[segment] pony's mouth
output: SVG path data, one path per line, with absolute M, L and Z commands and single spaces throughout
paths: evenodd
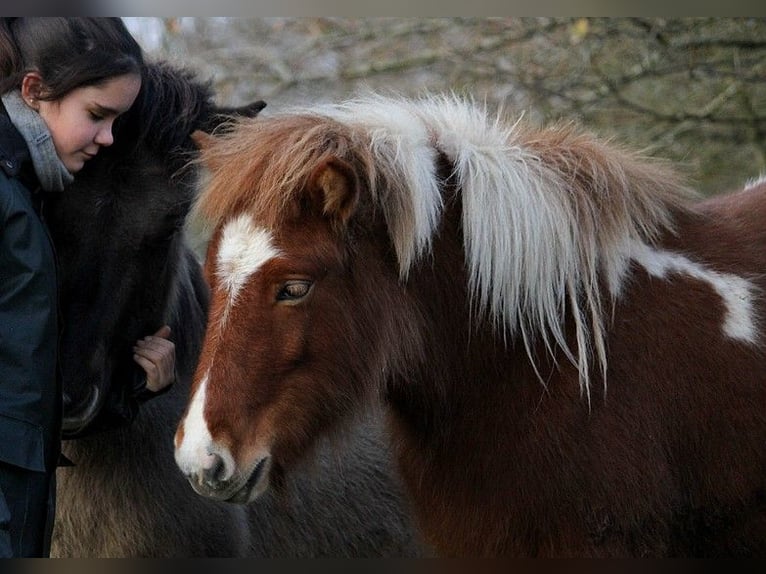
M 272 464 L 272 460 L 270 456 L 265 456 L 256 462 L 247 479 L 242 486 L 230 497 L 225 501 L 233 503 L 245 504 L 253 501 L 263 494 L 267 489 L 269 485 L 269 476 Z

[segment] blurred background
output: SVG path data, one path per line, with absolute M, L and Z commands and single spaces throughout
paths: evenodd
M 212 81 L 221 105 L 238 105 L 258 98 L 268 101 L 266 112 L 290 105 L 344 99 L 369 89 L 415 96 L 430 91 L 452 91 L 503 109 L 514 116 L 522 113 L 539 124 L 570 119 L 599 134 L 676 162 L 694 185 L 707 195 L 729 190 L 766 173 L 766 18 L 376 18 L 286 17 L 258 18 L 179 18 L 133 17 L 124 19 L 152 59 L 166 59 L 197 71 L 199 79 Z

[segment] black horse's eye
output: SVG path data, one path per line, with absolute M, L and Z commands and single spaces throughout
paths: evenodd
M 293 302 L 299 301 L 308 295 L 312 287 L 313 283 L 307 280 L 290 280 L 285 283 L 278 292 L 276 297 L 278 301 Z

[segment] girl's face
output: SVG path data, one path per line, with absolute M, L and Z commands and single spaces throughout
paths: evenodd
M 71 173 L 75 173 L 82 169 L 86 161 L 94 157 L 100 149 L 113 143 L 112 126 L 115 119 L 130 108 L 137 96 L 141 85 L 141 77 L 135 73 L 115 77 L 99 85 L 83 87 L 73 90 L 62 99 L 55 101 L 38 100 L 35 96 L 35 90 L 22 90 L 22 94 L 28 105 L 37 110 L 49 129 L 57 154 L 66 168 Z

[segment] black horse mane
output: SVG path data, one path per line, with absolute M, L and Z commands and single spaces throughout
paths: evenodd
M 134 105 L 116 121 L 114 126 L 115 144 L 105 151 L 110 154 L 123 156 L 134 152 L 140 145 L 156 154 L 169 155 L 178 161 L 194 150 L 193 144 L 188 136 L 195 130 L 212 131 L 213 127 L 225 130 L 225 124 L 236 116 L 254 116 L 266 105 L 261 101 L 239 108 L 228 108 L 219 106 L 215 103 L 212 82 L 198 80 L 194 71 L 161 61 L 147 64 L 143 73 L 142 87 Z
M 213 104 L 212 90 L 209 82 L 198 82 L 189 70 L 171 67 L 166 63 L 147 64 L 143 77 L 141 90 L 133 106 L 114 123 L 115 144 L 104 150 L 105 154 L 120 156 L 131 155 L 141 146 L 145 146 L 153 152 L 166 154 L 175 153 L 187 147 L 186 140 L 189 133 L 196 128 L 196 123 Z

